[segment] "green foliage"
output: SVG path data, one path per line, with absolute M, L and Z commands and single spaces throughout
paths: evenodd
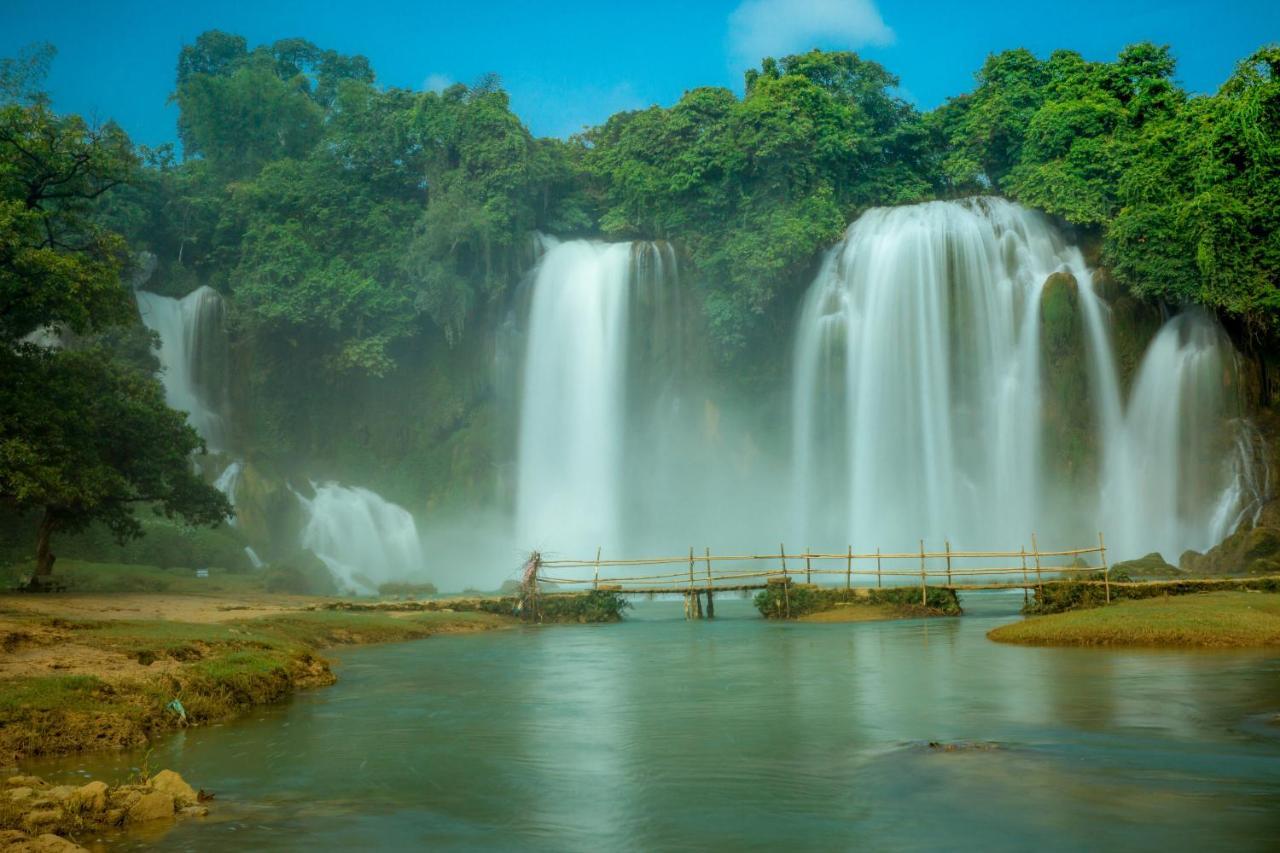
M 925 600 L 922 604 L 919 588 L 909 587 L 896 587 L 848 590 L 834 587 L 822 587 L 806 584 L 771 584 L 755 596 L 754 603 L 758 611 L 766 618 L 792 619 L 834 609 L 840 606 L 852 606 L 887 605 L 898 609 L 903 616 L 954 616 L 962 613 L 955 590 L 927 586 Z
M 593 590 L 583 593 L 553 594 L 539 596 L 537 604 L 537 614 L 540 621 L 548 623 L 608 623 L 620 621 L 626 608 L 630 606 L 630 602 L 619 593 L 605 590 Z M 525 616 L 530 618 L 532 611 L 526 611 Z
M 892 92 L 898 81 L 884 69 L 851 53 L 815 51 L 764 62 L 761 70 L 748 72 L 746 96 L 740 101 L 725 89 L 702 88 L 687 93 L 675 106 L 619 114 L 586 135 L 583 161 L 595 195 L 602 199 L 600 229 L 609 236 L 673 239 L 684 247 L 706 289 L 705 304 L 711 334 L 722 358 L 731 360 L 744 353 L 767 324 L 764 317 L 795 299 L 819 252 L 831 244 L 854 215 L 867 206 L 915 201 L 931 196 L 937 182 L 929 132 L 920 116 Z

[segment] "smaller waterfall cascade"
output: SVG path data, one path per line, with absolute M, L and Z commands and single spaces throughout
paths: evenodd
M 423 577 L 426 565 L 421 541 L 413 516 L 404 508 L 367 489 L 326 483 L 315 487 L 315 496 L 309 499 L 299 496 L 307 515 L 307 521 L 301 535 L 301 544 L 316 554 L 327 566 L 341 587 L 372 595 L 381 583 Z
M 226 374 L 228 357 L 225 329 L 225 307 L 221 296 L 211 288 L 203 286 L 179 300 L 140 290 L 135 292 L 141 318 L 148 328 L 158 333 L 162 344 L 158 353 L 163 370 L 161 376 L 168 404 L 172 407 L 188 413 L 190 423 L 205 440 L 211 450 L 224 450 L 229 448 L 225 413 L 227 408 Z
M 236 505 L 237 493 L 243 469 L 243 463 L 239 460 L 232 460 L 213 483 L 214 487 L 224 494 L 234 510 Z M 232 526 L 236 525 L 236 518 L 233 514 L 227 522 Z
M 1102 490 L 1100 523 L 1115 531 L 1112 544 L 1118 553 L 1128 555 L 1157 551 L 1174 564 L 1186 549 L 1205 551 L 1231 533 L 1263 500 L 1269 484 L 1260 480 L 1255 449 L 1260 440 L 1249 422 L 1228 417 L 1238 408 L 1237 369 L 1234 348 L 1216 321 L 1205 311 L 1190 308 L 1165 322 L 1145 352 L 1121 419 L 1104 431 L 1107 461 Z

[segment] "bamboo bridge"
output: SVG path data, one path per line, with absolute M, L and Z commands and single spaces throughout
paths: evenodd
M 1030 547 L 1012 551 L 956 551 L 947 542 L 943 551 L 926 551 L 923 539 L 917 552 L 857 552 L 849 545 L 844 553 L 787 552 L 784 544 L 773 554 L 713 555 L 708 548 L 700 555 L 691 547 L 687 555 L 634 559 L 603 559 L 599 548 L 593 560 L 545 559 L 536 551 L 526 565 L 526 583 L 553 585 L 562 591 L 606 591 L 621 595 L 679 594 L 685 597 L 685 614 L 690 618 L 714 617 L 714 594 L 761 590 L 780 584 L 784 591 L 795 583 L 843 588 L 856 596 L 858 588 L 883 587 L 887 578 L 892 586 L 919 586 L 922 606 L 927 602 L 929 588 L 955 590 L 1039 589 L 1074 575 L 1099 575 L 1109 603 L 1111 582 L 1104 537 L 1099 533 L 1097 546 L 1060 550 L 1041 550 L 1033 533 Z M 620 574 L 623 569 L 639 569 L 640 573 Z M 590 569 L 591 577 L 573 576 Z

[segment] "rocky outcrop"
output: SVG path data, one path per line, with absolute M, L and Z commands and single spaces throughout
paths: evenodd
M 113 787 L 96 780 L 80 786 L 65 785 L 53 786 L 35 776 L 13 776 L 8 779 L 0 796 L 0 844 L 5 850 L 62 851 L 84 849 L 62 836 L 88 831 L 171 820 L 176 816 L 204 816 L 209 810 L 200 803 L 201 795 L 173 771 L 163 770 L 144 782 Z
M 1257 526 L 1237 531 L 1206 553 L 1202 554 L 1194 551 L 1185 552 L 1180 558 L 1179 565 L 1184 570 L 1196 574 L 1221 575 L 1280 575 L 1280 527 L 1265 525 L 1264 521 L 1272 518 L 1278 512 L 1274 501 L 1265 508 Z

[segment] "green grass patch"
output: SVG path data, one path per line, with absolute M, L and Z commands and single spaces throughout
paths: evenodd
M 1002 642 L 1047 645 L 1097 646 L 1104 645 L 1230 648 L 1280 645 L 1280 595 L 1245 591 L 1221 591 L 1196 594 L 1120 601 L 1109 606 L 1078 610 L 1030 618 L 994 629 L 987 634 L 991 639 Z
M 1111 601 L 1139 600 L 1157 597 L 1178 596 L 1225 590 L 1248 590 L 1260 592 L 1280 592 L 1280 579 L 1269 578 L 1211 579 L 1182 579 L 1167 581 L 1150 581 L 1131 583 L 1127 575 L 1113 571 L 1109 582 Z M 1046 582 L 1041 589 L 1037 589 L 1031 602 L 1024 608 L 1024 612 L 1033 615 L 1044 615 L 1106 606 L 1107 589 L 1100 572 L 1086 577 L 1063 581 Z

